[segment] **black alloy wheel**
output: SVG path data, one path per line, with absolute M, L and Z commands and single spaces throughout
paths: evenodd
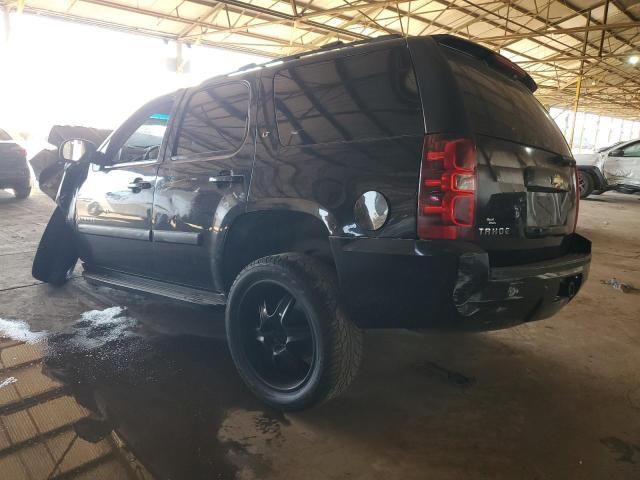
M 238 372 L 252 392 L 268 404 L 287 410 L 299 410 L 329 399 L 344 391 L 356 375 L 360 363 L 362 348 L 362 333 L 346 316 L 338 301 L 337 282 L 335 274 L 330 267 L 316 259 L 302 254 L 287 253 L 259 259 L 243 269 L 235 280 L 229 295 L 226 314 L 226 325 L 229 347 Z
M 239 320 L 245 333 L 243 340 L 244 352 L 251 367 L 270 388 L 282 391 L 289 391 L 298 387 L 310 376 L 315 359 L 314 334 L 304 309 L 284 286 L 271 281 L 263 281 L 251 286 L 243 297 Z

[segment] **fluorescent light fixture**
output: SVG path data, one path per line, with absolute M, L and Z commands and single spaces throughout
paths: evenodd
M 628 62 L 629 64 L 634 65 L 638 64 L 640 61 L 640 57 L 637 55 L 633 55 L 628 58 Z

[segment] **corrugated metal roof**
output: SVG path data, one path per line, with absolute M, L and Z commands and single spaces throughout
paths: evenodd
M 640 118 L 640 64 L 633 66 L 627 61 L 631 55 L 640 55 L 640 2 L 628 0 L 582 0 L 560 1 L 530 0 L 483 1 L 377 0 L 185 0 L 26 0 L 22 2 L 3 2 L 9 7 L 23 2 L 25 11 L 195 44 L 209 45 L 274 57 L 306 51 L 337 40 L 350 41 L 392 33 L 404 35 L 425 35 L 437 33 L 450 33 L 474 40 L 504 54 L 530 72 L 540 87 L 536 94 L 545 105 L 572 108 L 578 79 L 582 73 L 580 109 L 619 117 Z

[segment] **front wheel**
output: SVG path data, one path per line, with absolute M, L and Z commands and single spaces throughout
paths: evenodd
M 259 259 L 246 267 L 238 276 L 230 291 L 226 315 L 226 327 L 230 351 L 239 373 L 251 391 L 268 404 L 287 410 L 300 410 L 332 398 L 346 389 L 356 375 L 362 356 L 362 333 L 348 318 L 338 302 L 337 279 L 334 272 L 325 264 L 311 257 L 302 254 L 288 253 Z

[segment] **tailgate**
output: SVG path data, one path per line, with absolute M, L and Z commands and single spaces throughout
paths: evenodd
M 569 236 L 573 233 L 577 211 L 577 201 L 575 171 L 572 160 L 538 148 L 526 146 L 504 140 L 477 135 L 478 181 L 476 220 L 476 241 L 489 253 L 493 265 L 509 265 L 543 260 L 566 254 Z
M 575 227 L 578 200 L 575 175 L 575 163 L 563 136 L 544 108 L 524 84 L 493 68 L 484 60 L 452 48 L 442 47 L 457 83 L 471 133 L 475 138 L 477 153 L 476 231 L 474 240 L 488 251 L 492 265 L 512 265 L 549 259 L 565 254 Z

